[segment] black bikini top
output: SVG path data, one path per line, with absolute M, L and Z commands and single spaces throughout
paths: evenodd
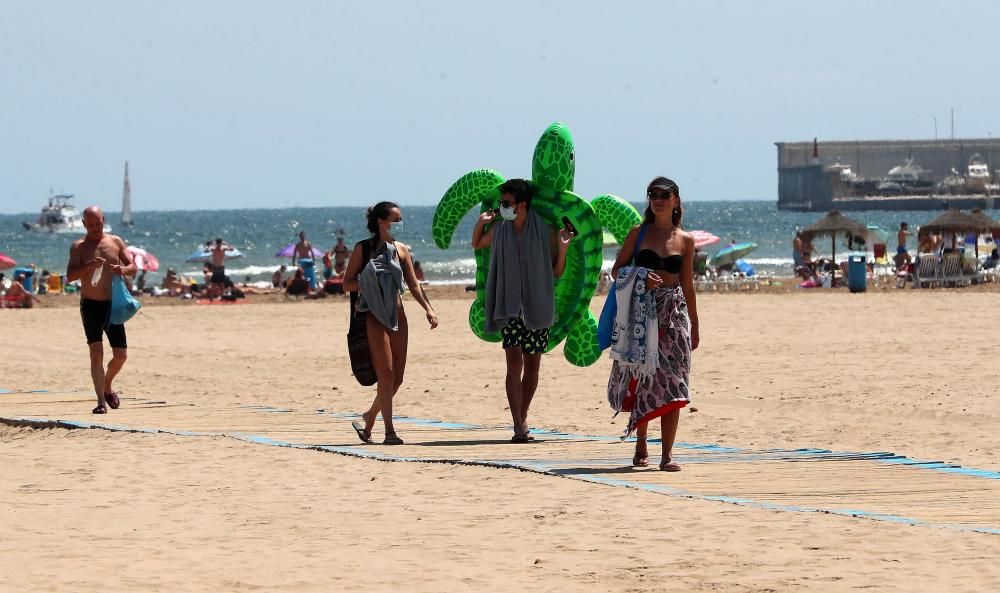
M 659 256 L 656 252 L 650 249 L 643 249 L 636 254 L 635 261 L 635 265 L 654 270 L 663 270 L 672 274 L 676 274 L 680 272 L 683 264 L 683 255 L 671 255 L 664 257 Z

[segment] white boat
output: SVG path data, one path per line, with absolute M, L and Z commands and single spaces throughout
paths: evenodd
M 879 182 L 876 186 L 880 193 L 891 194 L 919 193 L 931 190 L 934 183 L 927 178 L 932 172 L 915 163 L 913 158 L 907 158 L 903 164 L 891 168 L 886 177 Z
M 966 182 L 966 178 L 953 167 L 948 175 L 937 185 L 937 189 L 940 193 L 953 194 L 960 194 L 965 192 Z
M 966 180 L 966 187 L 970 192 L 977 193 L 985 192 L 989 183 L 991 178 L 988 165 L 978 152 L 977 153 L 972 156 L 968 165 Z
M 50 195 L 47 205 L 43 207 L 40 215 L 35 223 L 23 222 L 22 224 L 26 230 L 53 233 L 85 233 L 86 229 L 83 224 L 82 216 L 76 208 L 70 202 L 74 196 L 70 194 Z M 111 232 L 111 227 L 105 223 L 103 232 Z
M 851 165 L 847 164 L 841 163 L 839 156 L 835 163 L 826 167 L 825 170 L 829 173 L 834 173 L 839 174 L 841 181 L 845 183 L 852 183 L 857 180 L 857 175 L 852 170 Z

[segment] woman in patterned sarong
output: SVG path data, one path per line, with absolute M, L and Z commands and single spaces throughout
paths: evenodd
M 630 436 L 634 430 L 637 438 L 633 466 L 648 466 L 647 431 L 649 422 L 659 418 L 661 426 L 662 454 L 659 470 L 679 472 L 680 466 L 672 461 L 672 449 L 678 425 L 680 409 L 690 402 L 688 381 L 692 351 L 699 346 L 698 320 L 693 277 L 694 238 L 681 229 L 682 209 L 678 185 L 665 177 L 658 177 L 649 184 L 647 191 L 647 205 L 643 223 L 632 229 L 623 244 L 612 270 L 614 277 L 623 266 L 632 265 L 649 269 L 646 286 L 654 295 L 657 313 L 658 337 L 657 369 L 651 377 L 641 377 L 628 365 L 614 361 L 608 385 L 609 404 L 617 411 L 630 413 L 625 435 Z

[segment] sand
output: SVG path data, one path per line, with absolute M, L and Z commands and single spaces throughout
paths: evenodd
M 281 449 L 217 438 L 0 427 L 0 554 L 7 568 L 0 590 L 329 591 L 553 590 L 616 591 L 985 591 L 1000 587 L 1000 535 L 841 516 L 769 510 L 614 487 L 507 469 L 420 463 L 389 463 L 314 451 Z M 693 408 L 682 415 L 678 440 L 750 448 L 827 448 L 839 451 L 892 451 L 922 460 L 940 460 L 1000 472 L 1000 397 L 997 392 L 995 291 L 902 290 L 854 295 L 838 292 L 698 295 L 703 341 L 693 360 Z M 373 396 L 346 372 L 346 301 L 293 302 L 268 301 L 238 306 L 150 306 L 129 325 L 130 359 L 116 387 L 127 394 L 212 407 L 264 404 L 302 410 L 361 411 Z M 465 322 L 469 300 L 455 290 L 432 295 L 442 326 L 430 332 L 416 303 L 408 302 L 411 336 L 406 380 L 397 400 L 397 414 L 494 425 L 506 423 L 501 348 L 474 339 Z M 0 388 L 81 391 L 90 382 L 77 310 L 57 306 L 31 311 L 0 311 L 5 336 L 0 348 Z M 625 419 L 611 419 L 604 392 L 610 364 L 605 359 L 584 370 L 567 364 L 558 350 L 543 359 L 541 383 L 532 410 L 532 425 L 587 435 L 620 435 Z M 708 463 L 656 478 L 664 483 L 775 500 L 802 487 L 782 472 L 762 491 L 748 493 L 746 474 Z M 944 475 L 927 494 L 939 508 L 966 504 L 953 490 L 959 479 Z M 982 524 L 1000 528 L 1000 508 L 989 499 L 971 510 Z M 865 487 L 841 472 L 829 486 L 849 494 Z M 906 491 L 910 484 L 904 471 L 884 477 L 891 488 Z M 67 414 L 80 414 L 80 398 L 66 397 Z M 353 434 L 330 436 L 347 444 Z

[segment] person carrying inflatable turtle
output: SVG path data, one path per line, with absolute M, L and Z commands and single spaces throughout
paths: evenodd
M 474 249 L 490 248 L 490 262 L 486 288 L 484 330 L 489 333 L 501 331 L 506 361 L 506 392 L 513 423 L 513 443 L 529 442 L 528 410 L 538 383 L 540 360 L 548 345 L 548 332 L 555 319 L 554 282 L 565 272 L 566 256 L 573 235 L 565 227 L 556 234 L 531 207 L 532 188 L 524 179 L 511 179 L 500 185 L 500 208 L 482 213 L 474 227 L 472 241 Z M 494 222 L 499 213 L 501 220 Z

